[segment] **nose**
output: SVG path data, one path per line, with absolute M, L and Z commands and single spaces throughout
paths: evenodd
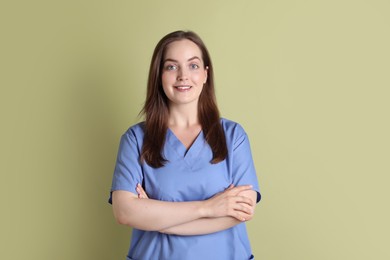
M 188 72 L 185 68 L 181 68 L 178 70 L 177 79 L 179 81 L 183 81 L 188 79 Z

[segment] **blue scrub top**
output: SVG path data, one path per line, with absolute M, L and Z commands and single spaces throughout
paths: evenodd
M 225 119 L 221 119 L 221 123 L 225 132 L 228 150 L 228 156 L 224 161 L 211 165 L 212 151 L 206 140 L 202 131 L 188 150 L 169 128 L 167 132 L 165 144 L 163 148 L 163 157 L 169 161 L 163 167 L 155 169 L 146 164 L 140 162 L 140 154 L 142 149 L 144 134 L 143 128 L 145 124 L 141 123 L 131 126 L 121 139 L 112 185 L 111 192 L 117 190 L 124 190 L 137 194 L 136 187 L 138 183 L 142 184 L 150 199 L 175 202 L 206 200 L 229 187 L 230 184 L 239 185 L 251 184 L 257 193 L 257 203 L 261 197 L 248 139 L 244 130 L 238 123 Z M 252 259 L 252 254 L 245 223 L 240 223 L 232 228 L 206 235 L 184 236 L 163 234 L 158 232 L 133 229 L 132 239 L 127 259 L 145 260 L 156 259 L 183 259 L 188 260 L 197 259 L 219 259 L 223 260 L 234 259 Z M 108 202 L 112 203 L 111 194 Z

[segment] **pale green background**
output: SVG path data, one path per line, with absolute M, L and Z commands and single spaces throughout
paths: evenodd
M 386 0 L 350 0 L 168 1 L 26 1 L 2 1 L 0 5 L 1 47 L 1 108 L 1 194 L 2 199 L 0 259 L 124 259 L 128 248 L 130 229 L 116 224 L 107 201 L 120 135 L 139 119 L 137 115 L 143 104 L 148 66 L 154 46 L 162 36 L 178 28 L 195 30 L 206 42 L 214 60 L 219 105 L 224 117 L 240 122 L 249 134 L 263 196 L 254 220 L 248 223 L 255 259 L 277 260 L 336 259 L 389 259 L 389 214 L 390 101 L 390 2 Z

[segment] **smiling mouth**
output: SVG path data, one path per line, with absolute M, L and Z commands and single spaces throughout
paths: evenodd
M 176 89 L 182 91 L 188 90 L 193 86 L 184 85 L 186 86 L 174 86 Z

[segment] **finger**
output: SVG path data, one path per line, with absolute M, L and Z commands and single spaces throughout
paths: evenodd
M 246 196 L 238 196 L 238 198 L 240 201 L 245 203 L 251 206 L 255 205 L 255 203 L 252 198 L 250 198 Z
M 237 194 L 243 191 L 252 190 L 253 188 L 253 186 L 251 185 L 243 185 L 239 186 L 235 186 L 234 188 L 230 189 L 231 192 L 235 194 Z
M 236 218 L 240 221 L 244 222 L 245 221 L 245 217 L 238 213 L 237 214 Z
M 240 211 L 242 213 L 248 214 L 249 215 L 253 215 L 254 211 L 254 208 L 246 204 L 238 203 L 235 208 L 235 210 Z
M 245 192 L 246 191 L 252 190 L 252 186 L 250 185 L 247 185 L 243 186 L 239 186 L 226 190 L 225 191 L 226 196 L 239 196 L 241 192 Z
M 147 199 L 148 197 L 148 196 L 144 190 L 142 189 L 141 188 L 142 194 L 141 192 L 142 196 L 142 197 Z
M 138 197 L 141 198 L 148 198 L 147 194 L 146 193 L 140 184 L 137 184 L 136 191 L 137 189 Z
M 240 190 L 240 191 L 253 189 L 253 186 L 251 185 L 241 185 L 233 187 L 236 189 L 234 190 Z
M 246 214 L 249 215 L 253 215 L 254 213 L 254 207 L 246 203 L 234 202 L 234 203 L 230 205 L 231 209 L 231 210 L 236 211 L 240 213 Z
M 248 221 L 248 220 L 252 219 L 252 216 L 251 215 L 240 212 L 235 212 L 235 214 L 231 217 L 233 217 L 242 222 Z
M 228 188 L 225 190 L 230 190 L 234 188 L 234 184 L 230 184 Z
M 228 212 L 227 212 L 228 214 L 227 215 L 236 219 L 240 221 L 245 221 L 245 213 L 243 213 L 237 210 L 233 209 L 232 209 Z
M 137 195 L 138 193 L 138 198 L 142 198 L 142 193 L 141 188 L 139 184 L 137 184 L 136 189 Z
M 253 214 L 251 214 L 239 213 L 239 215 L 241 219 L 241 221 L 248 221 L 252 219 L 253 218 Z
M 254 207 L 250 205 L 251 201 L 251 200 L 245 197 L 240 198 L 242 199 L 232 198 L 230 198 L 228 204 L 229 204 L 229 208 L 228 215 L 229 215 L 238 219 L 245 215 L 245 219 L 248 219 L 248 216 L 252 216 L 254 213 Z M 238 215 L 239 213 L 240 217 Z M 239 202 L 242 201 L 244 202 Z

